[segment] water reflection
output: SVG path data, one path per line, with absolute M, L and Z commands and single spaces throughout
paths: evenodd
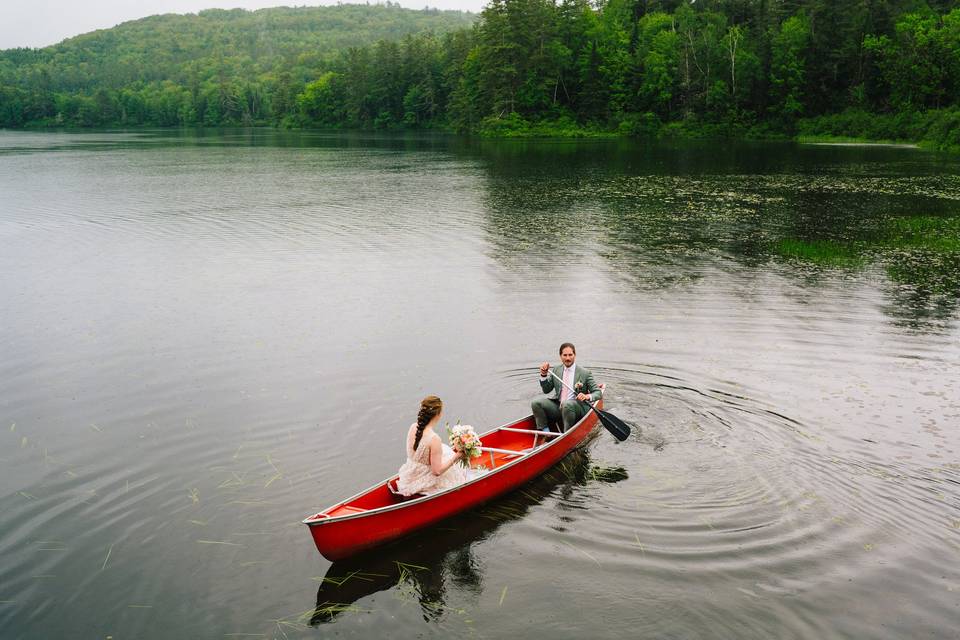
M 957 462 L 956 321 L 960 296 L 958 159 L 907 150 L 600 143 L 487 143 L 314 133 L 186 132 L 99 134 L 0 134 L 0 231 L 5 309 L 0 365 L 4 402 L 0 427 L 0 547 L 1 637 L 70 637 L 69 620 L 102 637 L 285 636 L 294 621 L 302 635 L 368 636 L 370 627 L 412 622 L 390 634 L 414 638 L 468 618 L 492 637 L 515 633 L 520 618 L 529 637 L 701 637 L 722 628 L 729 637 L 947 637 L 956 603 Z M 568 337 L 581 345 L 583 361 L 609 385 L 609 410 L 645 428 L 620 445 L 602 431 L 588 463 L 539 490 L 537 484 L 359 563 L 332 566 L 317 598 L 315 576 L 327 568 L 293 517 L 351 494 L 397 469 L 396 418 L 408 415 L 410 399 L 437 391 L 478 424 L 501 424 L 525 409 L 536 385 L 528 366 Z M 603 627 L 559 601 L 600 603 Z M 576 310 L 559 313 L 555 284 L 567 285 Z M 557 256 L 569 255 L 577 268 L 558 271 Z
M 737 146 L 721 149 L 696 145 L 631 147 L 622 142 L 570 143 L 514 142 L 477 146 L 484 169 L 484 225 L 492 258 L 512 273 L 525 276 L 549 266 L 561 256 L 572 263 L 602 257 L 612 278 L 641 291 L 661 290 L 700 282 L 712 268 L 731 261 L 753 271 L 771 264 L 787 267 L 781 272 L 807 285 L 811 274 L 828 273 L 845 277 L 875 264 L 893 285 L 885 288 L 889 302 L 885 308 L 896 322 L 936 331 L 958 311 L 960 273 L 960 182 L 931 171 L 923 162 L 901 162 L 910 150 L 809 148 L 792 145 Z M 935 156 L 923 156 L 931 164 L 939 163 Z
M 890 280 L 886 290 L 890 300 L 885 310 L 901 325 L 917 330 L 947 329 L 956 318 L 960 300 L 960 253 L 944 253 L 904 251 L 894 253 L 886 263 L 885 270 Z
M 452 588 L 478 593 L 483 590 L 483 573 L 475 551 L 476 547 L 496 533 L 502 526 L 525 517 L 532 507 L 539 505 L 549 496 L 558 496 L 561 506 L 581 487 L 591 482 L 610 484 L 629 479 L 624 467 L 592 465 L 588 448 L 581 446 L 542 476 L 508 495 L 473 511 L 412 535 L 388 546 L 353 558 L 334 562 L 321 579 L 316 598 L 316 607 L 310 621 L 313 626 L 331 622 L 343 615 L 364 610 L 356 603 L 367 597 L 396 587 L 399 599 L 417 601 L 424 621 L 437 621 L 446 613 L 448 590 Z

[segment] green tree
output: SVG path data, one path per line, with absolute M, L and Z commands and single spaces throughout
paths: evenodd
M 650 111 L 665 117 L 671 116 L 673 100 L 677 93 L 678 65 L 680 58 L 680 42 L 672 16 L 659 12 L 645 14 L 638 22 L 638 43 L 635 56 L 637 62 L 636 66 L 637 100 L 634 104 L 638 107 L 637 111 Z
M 911 110 L 926 108 L 938 108 L 944 104 L 950 86 L 956 87 L 960 68 L 960 10 L 955 10 L 942 20 L 931 12 L 906 13 L 897 21 L 894 36 L 868 36 L 864 44 L 866 49 L 876 55 L 882 74 L 889 87 L 892 104 L 898 109 Z
M 805 14 L 800 13 L 784 21 L 771 43 L 771 58 L 770 84 L 771 90 L 770 115 L 784 126 L 789 127 L 803 114 L 804 106 L 803 101 L 806 55 L 810 32 L 810 24 Z
M 308 122 L 315 125 L 334 126 L 341 124 L 345 116 L 344 97 L 340 75 L 332 71 L 324 74 L 316 80 L 306 85 L 305 89 L 297 98 L 297 104 L 300 112 Z

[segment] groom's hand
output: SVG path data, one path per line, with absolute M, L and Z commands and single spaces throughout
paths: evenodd
M 545 362 L 540 365 L 540 373 L 541 377 L 546 377 L 548 373 L 550 366 L 549 362 Z
M 586 401 L 590 401 L 590 395 L 588 394 L 583 393 L 579 393 L 576 397 L 578 401 L 584 402 Z

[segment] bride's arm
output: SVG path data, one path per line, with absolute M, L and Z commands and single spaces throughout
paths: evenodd
M 444 473 L 463 456 L 462 451 L 455 451 L 450 460 L 445 463 L 443 459 L 442 443 L 440 437 L 435 435 L 430 444 L 430 463 L 431 469 L 434 475 L 438 476 Z

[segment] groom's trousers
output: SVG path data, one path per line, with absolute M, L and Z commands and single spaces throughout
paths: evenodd
M 534 399 L 530 405 L 536 422 L 537 428 L 541 430 L 550 430 L 552 425 L 562 425 L 562 431 L 565 431 L 584 417 L 589 409 L 587 404 L 573 399 L 567 400 L 561 407 L 558 401 L 551 399 L 544 394 Z

